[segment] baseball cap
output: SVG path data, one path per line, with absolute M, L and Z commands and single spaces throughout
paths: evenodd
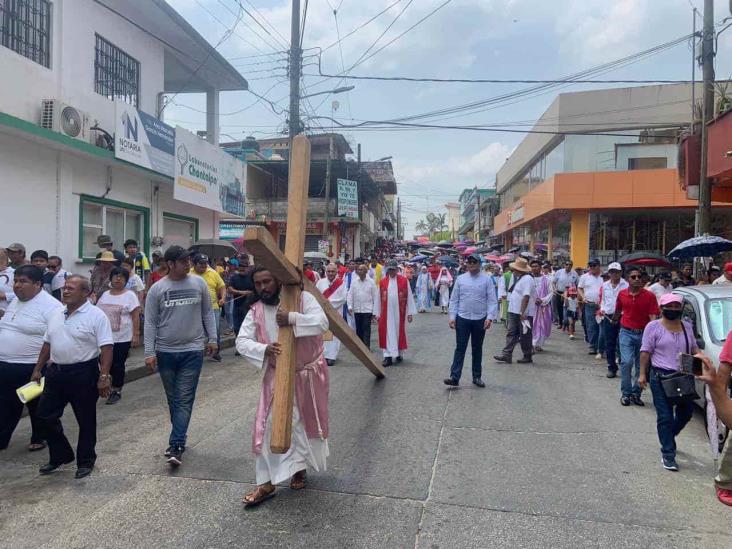
M 471 262 L 471 261 L 480 263 L 480 256 L 477 254 L 473 253 L 473 254 L 468 255 L 466 259 L 467 262 Z
M 608 266 L 607 270 L 609 271 L 614 270 L 618 271 L 622 271 L 622 266 L 617 262 L 613 262 Z
M 672 276 L 671 273 L 667 272 L 662 272 L 661 274 L 660 272 L 659 278 L 665 280 L 672 280 Z
M 732 273 L 732 261 L 728 262 L 724 265 L 724 272 L 728 273 Z
M 5 249 L 9 251 L 20 252 L 26 253 L 26 249 L 24 245 L 16 242 L 17 243 L 13 243 Z
M 207 255 L 203 254 L 197 254 L 193 256 L 192 261 L 195 264 L 204 263 L 208 263 L 209 259 Z
M 588 261 L 588 266 L 592 267 L 593 266 L 598 266 L 600 265 L 600 261 L 598 259 L 594 258 L 593 258 Z
M 168 248 L 165 252 L 163 257 L 165 261 L 175 261 L 187 258 L 191 255 L 191 252 L 180 246 L 174 245 Z
M 398 265 L 397 261 L 393 260 L 392 260 L 387 263 L 386 268 L 387 270 L 398 269 Z
M 98 246 L 102 246 L 109 245 L 113 243 L 112 238 L 108 235 L 102 235 L 98 236 L 97 241 Z
M 680 295 L 672 293 L 668 293 L 660 297 L 659 304 L 662 307 L 671 303 L 676 303 L 683 304 L 683 299 Z

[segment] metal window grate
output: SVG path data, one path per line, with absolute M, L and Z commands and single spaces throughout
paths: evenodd
M 0 44 L 31 60 L 46 67 L 50 67 L 50 4 L 48 0 L 0 0 Z
M 140 80 L 140 63 L 135 59 L 97 34 L 96 39 L 94 68 L 95 76 L 95 91 L 100 94 L 112 100 L 120 100 L 138 107 Z

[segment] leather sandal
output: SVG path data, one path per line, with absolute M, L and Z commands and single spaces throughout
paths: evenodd
M 255 490 L 245 495 L 243 501 L 245 508 L 253 507 L 258 505 L 269 499 L 270 499 L 276 496 L 276 490 L 274 486 L 269 491 L 262 487 L 263 486 L 258 486 Z
M 42 442 L 40 443 L 30 443 L 27 448 L 28 453 L 29 452 L 34 452 L 42 450 L 46 448 L 47 447 L 46 443 Z
M 307 483 L 306 471 L 302 470 L 295 473 L 292 478 L 290 484 L 290 488 L 294 490 L 300 490 L 305 488 Z

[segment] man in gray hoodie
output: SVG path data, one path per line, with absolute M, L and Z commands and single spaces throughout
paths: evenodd
M 153 371 L 157 366 L 166 393 L 172 427 L 168 448 L 165 453 L 168 463 L 176 467 L 181 464 L 197 386 L 203 362 L 204 350 L 210 355 L 219 351 L 216 342 L 216 323 L 207 286 L 201 277 L 190 275 L 190 252 L 179 246 L 171 246 L 166 251 L 163 258 L 169 269 L 169 274 L 151 287 L 146 297 L 144 339 L 146 365 Z M 209 342 L 206 346 L 207 334 Z

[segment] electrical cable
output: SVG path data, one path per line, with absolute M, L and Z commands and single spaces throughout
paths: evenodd
M 197 5 L 205 11 L 216 21 L 225 28 L 229 27 L 214 13 L 206 6 L 198 0 L 194 0 Z M 259 52 L 264 53 L 257 45 L 250 41 L 246 38 L 235 32 L 235 36 Z M 232 12 L 231 10 L 228 10 L 232 15 L 237 16 L 236 12 Z
M 241 0 L 233 0 L 245 13 L 250 18 L 277 44 L 278 44 L 278 48 L 281 47 L 285 49 L 289 49 L 289 45 L 286 40 L 283 40 L 272 34 L 258 19 L 254 17 L 248 9 L 242 4 Z M 251 26 L 249 28 L 254 31 Z
M 276 27 L 272 25 L 270 21 L 261 13 L 257 7 L 252 4 L 250 0 L 245 0 L 246 2 L 262 19 L 283 41 L 285 45 L 285 49 L 289 48 L 289 44 L 288 39 L 279 32 Z
M 266 39 L 253 28 L 250 24 L 245 21 L 241 22 L 265 45 L 275 51 L 279 51 L 283 46 L 275 40 L 274 44 Z M 232 9 L 226 4 L 221 0 L 216 1 L 230 13 L 234 13 Z M 239 8 L 240 12 L 246 12 L 247 10 L 241 4 L 238 0 L 234 0 Z M 200 5 L 199 0 L 194 0 Z
M 302 18 L 300 33 L 300 38 L 299 49 L 302 50 L 303 43 L 305 31 L 305 26 L 307 17 L 309 2 L 308 0 L 305 0 L 304 10 Z

